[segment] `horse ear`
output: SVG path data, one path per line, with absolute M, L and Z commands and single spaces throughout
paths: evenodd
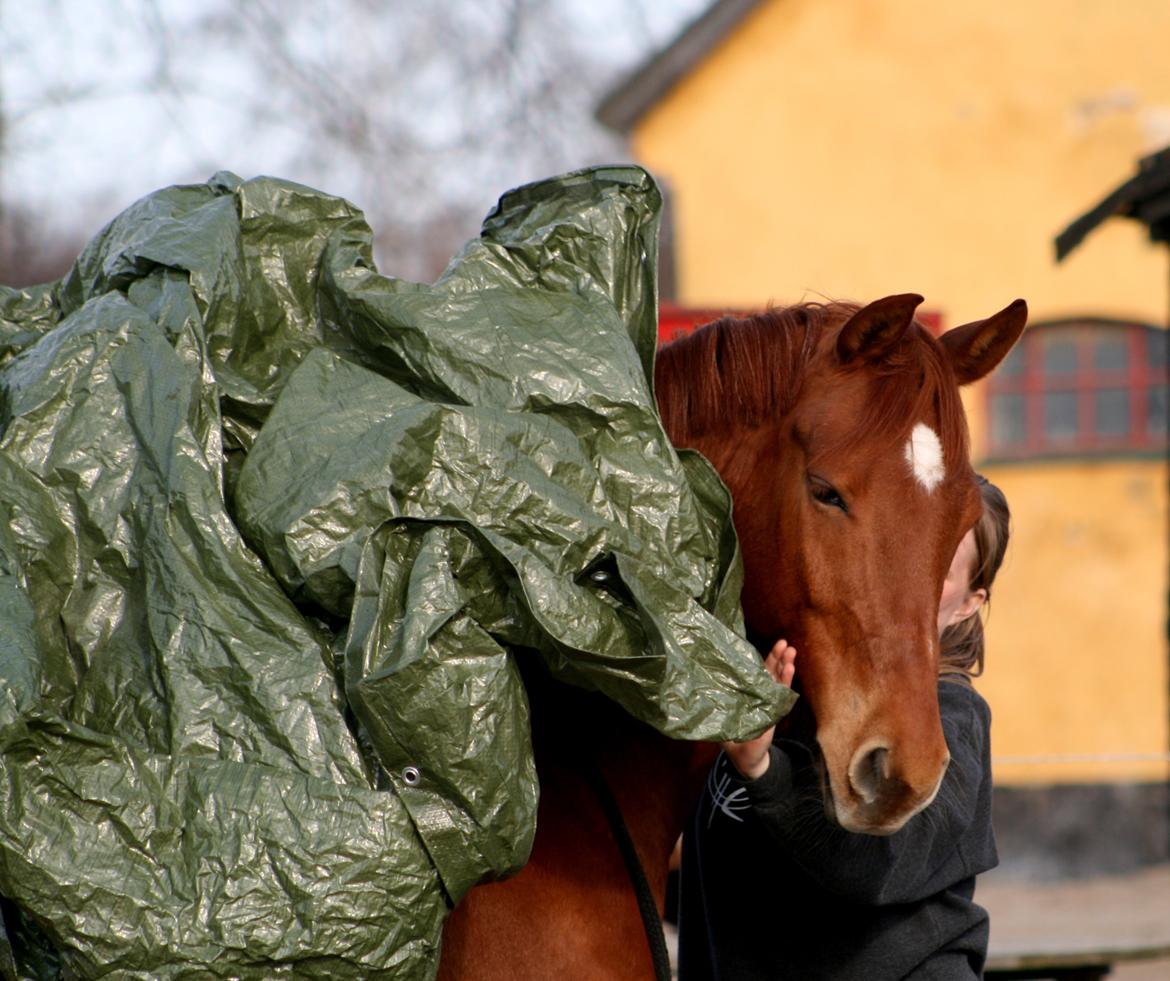
M 964 385 L 985 377 L 1001 362 L 1019 338 L 1027 321 L 1027 303 L 1022 299 L 1017 299 L 999 312 L 986 319 L 954 328 L 941 335 L 940 340 L 947 353 L 959 384 Z
M 922 296 L 915 294 L 900 294 L 886 297 L 870 303 L 855 313 L 842 328 L 837 340 L 837 352 L 840 363 L 846 364 L 856 359 L 871 361 L 879 360 L 890 348 L 900 340 L 913 321 L 914 311 L 923 300 Z

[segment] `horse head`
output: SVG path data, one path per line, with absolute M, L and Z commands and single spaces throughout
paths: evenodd
M 706 455 L 731 490 L 744 564 L 743 609 L 749 636 L 762 651 L 782 636 L 799 648 L 798 685 L 815 721 L 828 814 L 849 831 L 893 833 L 934 798 L 949 758 L 938 710 L 938 603 L 950 560 L 961 538 L 982 512 L 968 453 L 967 426 L 957 388 L 985 376 L 1007 354 L 1025 326 L 1026 305 L 1018 300 L 993 316 L 934 337 L 912 317 L 922 297 L 898 294 L 861 307 L 838 303 L 799 305 L 741 320 L 727 317 L 661 350 L 656 371 L 658 398 L 668 433 L 677 445 L 694 447 Z

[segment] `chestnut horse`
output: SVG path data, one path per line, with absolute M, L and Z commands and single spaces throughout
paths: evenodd
M 890 834 L 933 799 L 948 761 L 937 705 L 937 606 L 948 565 L 960 538 L 981 514 L 958 387 L 984 377 L 1007 353 L 1025 327 L 1026 305 L 1018 300 L 996 315 L 933 337 L 912 318 L 921 296 L 898 294 L 861 307 L 838 303 L 798 305 L 741 320 L 726 318 L 660 350 L 655 372 L 657 397 L 667 432 L 677 446 L 697 448 L 711 461 L 731 491 L 745 574 L 742 602 L 749 638 L 763 651 L 785 636 L 801 651 L 799 679 L 822 755 L 826 811 L 848 831 Z M 716 749 L 709 745 L 674 742 L 631 720 L 602 698 L 556 684 L 529 665 L 540 792 L 537 832 L 530 861 L 513 879 L 473 888 L 446 923 L 440 979 L 647 979 L 656 976 L 629 876 L 579 760 L 599 767 L 619 803 L 661 911 L 670 854 Z

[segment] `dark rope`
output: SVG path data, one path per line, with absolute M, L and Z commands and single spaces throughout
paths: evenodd
M 581 756 L 580 770 L 601 806 L 622 856 L 633 887 L 654 967 L 656 981 L 672 981 L 672 971 L 661 919 L 651 888 L 618 804 L 599 767 L 594 760 Z

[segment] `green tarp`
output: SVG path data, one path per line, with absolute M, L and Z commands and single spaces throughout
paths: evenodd
M 598 691 L 673 738 L 708 739 L 753 735 L 786 710 L 792 694 L 770 682 L 740 631 L 738 561 L 726 490 L 700 456 L 675 452 L 660 429 L 650 383 L 655 340 L 658 191 L 643 170 L 611 167 L 572 174 L 507 193 L 438 282 L 422 286 L 378 274 L 364 217 L 347 202 L 285 181 L 218 175 L 205 185 L 164 189 L 131 206 L 94 239 L 61 282 L 0 293 L 0 976 L 160 978 L 426 978 L 434 972 L 444 915 L 473 884 L 522 867 L 534 836 L 537 790 L 517 651 L 536 652 L 557 678 Z

